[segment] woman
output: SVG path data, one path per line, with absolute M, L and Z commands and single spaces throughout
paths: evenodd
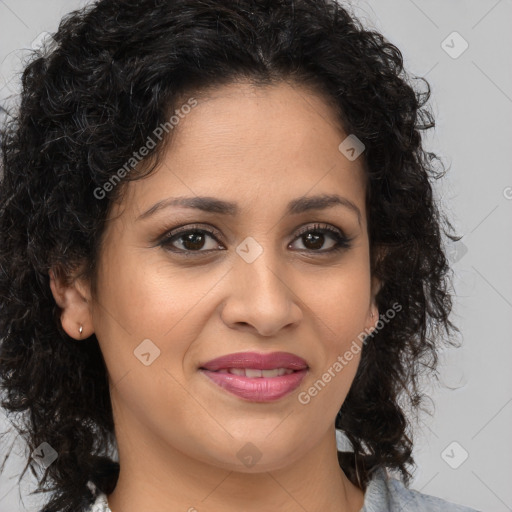
M 426 105 L 430 92 L 417 92 L 407 80 L 400 51 L 376 32 L 369 31 L 333 0 L 227 1 L 102 0 L 66 17 L 53 37 L 56 43 L 48 54 L 35 56 L 24 71 L 21 108 L 2 132 L 3 176 L 0 191 L 0 338 L 0 370 L 6 411 L 27 413 L 19 427 L 33 452 L 28 462 L 45 468 L 40 484 L 53 493 L 43 511 L 110 511 L 171 510 L 365 511 L 426 510 L 469 511 L 473 510 L 409 489 L 413 443 L 405 406 L 417 410 L 421 404 L 420 369 L 435 371 L 439 346 L 455 328 L 449 319 L 448 267 L 440 235 L 450 225 L 431 196 L 436 156 L 423 150 L 420 131 L 435 126 Z M 337 451 L 336 431 L 350 443 L 350 451 Z

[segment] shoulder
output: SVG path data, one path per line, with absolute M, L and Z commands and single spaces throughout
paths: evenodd
M 92 481 L 88 481 L 87 486 L 91 491 L 94 497 L 94 500 L 86 511 L 87 512 L 111 512 L 110 508 L 108 507 L 106 494 L 105 494 L 98 489 Z
M 360 512 L 454 512 L 482 512 L 469 507 L 453 503 L 437 497 L 422 493 L 416 490 L 410 489 L 404 485 L 401 481 L 388 475 L 384 469 L 380 468 L 372 477 L 366 489 L 364 505 Z
M 365 494 L 364 505 L 360 512 L 482 512 L 475 509 L 461 505 L 456 504 L 434 496 L 428 495 L 412 489 L 407 488 L 400 480 L 389 476 L 385 470 L 381 468 L 374 474 L 367 487 Z M 107 504 L 106 496 L 104 493 L 96 491 L 94 501 L 86 512 L 111 512 Z
M 86 511 L 87 512 L 111 512 L 110 508 L 108 507 L 106 499 L 106 495 L 102 493 L 100 493 L 95 499 L 95 500 L 89 507 Z

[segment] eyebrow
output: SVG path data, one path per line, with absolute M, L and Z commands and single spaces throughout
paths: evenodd
M 210 213 L 236 216 L 239 211 L 237 203 L 221 200 L 213 197 L 203 196 L 197 196 L 195 197 L 183 197 L 169 198 L 159 201 L 143 213 L 136 219 L 137 221 L 148 218 L 157 212 L 168 207 L 177 206 L 199 210 Z M 353 202 L 346 198 L 335 194 L 325 194 L 314 196 L 304 196 L 293 200 L 288 203 L 286 213 L 289 215 L 295 215 L 314 210 L 322 210 L 338 206 L 342 206 L 354 212 L 357 216 L 359 224 L 361 224 L 361 211 Z

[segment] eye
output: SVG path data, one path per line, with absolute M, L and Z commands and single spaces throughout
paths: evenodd
M 167 233 L 159 243 L 159 245 L 173 252 L 181 253 L 185 254 L 195 252 L 206 252 L 218 249 L 223 249 L 216 238 L 216 234 L 219 238 L 221 234 L 211 229 L 201 229 L 195 226 L 190 226 L 185 229 L 177 230 L 173 230 Z M 175 243 L 179 243 L 182 247 L 176 247 Z M 210 239 L 209 245 L 206 241 Z
M 318 223 L 313 226 L 307 226 L 298 232 L 297 240 L 301 240 L 303 245 L 305 245 L 305 249 L 298 249 L 301 251 L 311 251 L 321 253 L 331 253 L 340 251 L 349 248 L 351 239 L 347 238 L 342 231 L 329 225 L 320 226 Z M 334 245 L 324 250 L 318 250 L 325 244 L 326 235 L 334 241 Z
M 168 231 L 160 241 L 158 245 L 171 252 L 187 256 L 192 255 L 195 253 L 208 252 L 225 249 L 220 243 L 221 233 L 210 227 L 208 229 L 200 227 L 199 225 L 194 225 Z M 328 254 L 340 251 L 350 247 L 351 239 L 347 238 L 342 231 L 329 225 L 322 225 L 316 224 L 312 226 L 307 226 L 299 231 L 295 239 L 301 241 L 304 247 L 296 249 L 301 252 L 315 252 L 321 254 Z M 333 243 L 326 249 L 320 250 L 329 238 Z

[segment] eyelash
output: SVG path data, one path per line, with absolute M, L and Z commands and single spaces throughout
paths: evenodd
M 315 224 L 312 226 L 307 226 L 298 232 L 292 243 L 303 236 L 308 233 L 330 234 L 336 243 L 335 246 L 327 250 L 313 250 L 303 249 L 297 251 L 299 252 L 310 252 L 317 253 L 321 255 L 329 255 L 340 252 L 351 247 L 352 238 L 346 237 L 342 231 L 328 225 Z M 172 243 L 181 236 L 193 233 L 207 234 L 219 243 L 220 234 L 217 230 L 203 229 L 198 225 L 193 225 L 179 231 L 173 230 L 167 230 L 163 238 L 161 238 L 157 245 L 171 252 L 188 257 L 195 257 L 197 253 L 210 253 L 215 250 L 198 250 L 194 251 L 178 249 L 177 248 L 171 249 Z

